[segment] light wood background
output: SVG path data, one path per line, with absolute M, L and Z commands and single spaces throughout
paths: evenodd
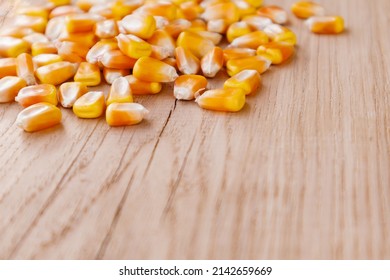
M 263 75 L 263 87 L 255 96 L 250 96 L 243 111 L 235 114 L 221 113 L 202 110 L 192 102 L 175 102 L 170 85 L 160 95 L 135 98 L 151 111 L 148 120 L 135 127 L 109 128 L 103 118 L 96 120 L 81 120 L 65 109 L 62 126 L 29 135 L 15 126 L 14 121 L 21 108 L 16 104 L 0 105 L 0 258 L 9 259 L 390 259 L 390 38 L 388 33 L 390 0 L 326 0 L 321 1 L 331 14 L 340 14 L 345 18 L 348 31 L 341 36 L 318 36 L 310 33 L 301 21 L 291 16 L 291 27 L 299 37 L 299 49 L 294 60 Z M 15 1 L 2 1 L 1 8 L 2 16 L 6 15 Z M 264 1 L 289 7 L 294 0 Z M 220 75 L 211 87 L 221 86 L 224 75 Z

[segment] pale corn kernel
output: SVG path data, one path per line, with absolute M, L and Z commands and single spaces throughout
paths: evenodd
M 247 48 L 256 49 L 261 45 L 269 42 L 269 39 L 266 33 L 262 31 L 255 31 L 241 36 L 234 39 L 229 46 L 229 47 L 240 48 Z
M 94 28 L 96 23 L 104 19 L 100 16 L 92 14 L 72 14 L 65 17 L 65 25 L 67 32 L 71 33 L 84 32 L 92 32 Z
M 133 102 L 133 98 L 130 86 L 126 78 L 122 77 L 120 77 L 113 82 L 108 96 L 107 99 L 106 104 L 109 105 L 113 103 L 129 103 Z
M 117 24 L 115 20 L 109 19 L 111 20 L 106 20 L 96 23 L 95 34 L 95 35 L 101 39 L 104 39 L 113 38 L 119 34 L 119 32 Z
M 243 58 L 255 56 L 256 54 L 256 50 L 247 48 L 229 48 L 223 50 L 224 54 L 224 59 L 225 63 L 230 60 L 233 59 Z
M 162 84 L 158 82 L 147 82 L 140 80 L 136 78 L 132 75 L 125 76 L 125 77 L 130 86 L 133 95 L 139 95 L 156 94 L 160 92 L 162 88 Z
M 226 33 L 226 37 L 229 43 L 231 43 L 234 39 L 247 34 L 251 33 L 252 31 L 251 27 L 245 22 L 243 21 L 239 21 L 241 22 L 236 22 L 230 25 Z
M 59 100 L 61 104 L 64 108 L 72 108 L 77 99 L 81 97 L 83 95 L 88 92 L 88 89 L 86 85 L 82 83 L 78 82 L 66 82 L 68 83 L 63 83 L 59 88 Z
M 56 6 L 69 5 L 71 4 L 71 0 L 50 0 L 48 1 L 52 3 Z
M 178 70 L 177 65 L 176 58 L 172 57 L 167 57 L 169 58 L 165 58 L 165 59 L 161 61 L 173 67 L 177 70 Z
M 271 42 L 260 46 L 257 50 L 257 55 L 262 56 L 272 61 L 272 64 L 280 64 L 284 62 L 290 58 L 294 53 L 294 45 L 288 44 L 290 43 L 278 42 Z
M 298 1 L 291 6 L 291 10 L 294 15 L 302 19 L 306 19 L 313 16 L 324 16 L 325 14 L 325 9 L 320 4 L 310 1 Z
M 21 128 L 27 132 L 34 132 L 49 128 L 61 123 L 62 118 L 62 114 L 60 109 L 52 104 L 42 102 L 44 103 L 38 103 L 31 106 L 25 109 L 18 114 L 16 121 L 16 125 Z
M 242 89 L 234 88 L 229 88 L 225 89 L 219 89 L 209 90 L 205 92 L 201 95 L 197 97 L 195 101 L 201 108 L 210 110 L 230 112 L 235 112 L 239 111 L 244 107 L 246 99 L 245 97 L 245 93 Z
M 98 4 L 91 7 L 91 9 L 87 12 L 90 14 L 98 15 L 104 18 L 105 19 L 113 19 L 114 17 L 114 15 L 111 6 L 112 8 L 112 3 L 101 3 L 103 4 Z
M 87 86 L 96 86 L 100 84 L 101 82 L 101 75 L 99 67 L 97 65 L 91 64 L 87 62 L 82 62 L 79 66 L 77 71 L 74 77 L 74 81 L 77 82 L 81 82 L 85 84 Z
M 260 56 L 252 56 L 254 57 L 241 58 L 228 60 L 226 63 L 227 72 L 229 76 L 232 76 L 237 74 L 243 70 L 245 70 L 250 69 L 258 71 L 260 75 L 261 74 L 268 70 L 272 62 L 271 61 Z
M 219 47 L 215 47 L 205 55 L 201 60 L 201 68 L 204 75 L 205 76 L 210 78 L 215 77 L 217 73 L 221 70 L 224 64 L 224 55 L 223 50 Z
M 244 17 L 243 17 L 242 21 L 247 23 L 250 27 L 251 29 L 258 30 L 263 30 L 268 26 L 272 24 L 273 24 L 272 20 L 268 18 L 256 15 L 248 15 Z
M 103 75 L 106 82 L 111 85 L 117 78 L 124 77 L 128 75 L 130 75 L 130 69 L 120 69 L 104 68 L 103 71 Z
M 118 41 L 118 46 L 121 51 L 126 55 L 132 58 L 138 59 L 139 58 L 146 56 L 150 56 L 151 52 L 152 54 L 152 49 L 149 43 L 133 35 L 128 35 L 120 34 L 116 37 Z
M 145 107 L 140 104 L 136 103 L 112 103 L 107 107 L 106 114 L 106 122 L 111 126 L 125 126 L 139 124 L 149 112 Z
M 86 56 L 89 51 L 89 48 L 79 43 L 73 42 L 63 42 L 57 44 L 58 55 L 64 60 L 67 61 L 74 63 L 80 63 L 85 61 L 86 60 Z
M 201 36 L 206 39 L 210 40 L 215 45 L 219 45 L 222 40 L 223 36 L 220 34 L 216 32 L 213 32 L 205 30 L 193 30 L 190 32 L 192 32 Z
M 20 6 L 22 7 L 18 7 L 16 11 L 16 14 L 23 15 L 34 16 L 41 17 L 45 19 L 48 19 L 50 11 L 45 7 L 43 6 Z
M 207 22 L 207 31 L 221 33 L 221 34 L 225 34 L 226 33 L 229 26 L 229 23 L 224 19 L 217 19 L 215 20 L 211 20 Z
M 185 48 L 181 47 L 177 47 L 175 51 L 175 54 L 177 66 L 180 71 L 184 74 L 195 74 L 199 72 L 200 68 L 200 62 L 198 58 L 194 55 L 191 52 L 191 51 Z
M 149 15 L 158 16 L 162 16 L 166 18 L 170 21 L 176 19 L 177 17 L 177 6 L 172 3 L 168 2 L 164 2 L 160 1 L 162 2 L 150 2 L 145 4 L 138 8 L 133 12 L 134 14 Z
M 11 37 L 0 37 L 0 56 L 5 57 L 16 57 L 21 54 L 23 53 L 27 53 L 29 51 L 30 47 L 29 43 L 22 39 Z
M 0 78 L 2 78 L 8 76 L 17 76 L 16 67 L 16 59 L 14 58 L 0 58 Z
M 288 18 L 287 13 L 284 9 L 280 7 L 275 5 L 270 5 L 272 6 L 265 6 L 258 9 L 257 14 L 261 16 L 270 18 L 274 23 L 280 24 L 284 24 L 287 22 Z
M 17 77 L 11 76 L 7 76 L 0 79 L 0 103 L 4 103 L 11 102 L 15 101 L 15 97 L 16 97 L 19 91 L 27 85 L 24 79 Z
M 65 16 L 58 16 L 60 17 L 55 17 L 49 20 L 46 27 L 45 34 L 48 39 L 52 41 L 57 40 L 63 33 L 65 29 L 64 27 L 65 25 Z
M 27 27 L 9 26 L 4 26 L 0 31 L 0 36 L 3 37 L 11 37 L 20 38 L 20 39 L 35 32 L 33 29 Z
M 142 39 L 149 39 L 153 34 L 156 29 L 156 22 L 153 16 L 151 15 L 144 15 L 146 16 L 136 15 L 132 14 L 127 16 L 122 19 L 121 23 L 123 27 L 128 33 L 136 36 Z
M 212 41 L 206 39 L 199 35 L 189 31 L 183 31 L 179 36 L 177 40 L 177 45 L 178 47 L 182 47 L 187 49 L 197 57 L 200 59 L 207 53 L 215 46 Z
M 148 82 L 173 82 L 178 76 L 175 68 L 163 62 L 153 58 L 147 57 L 140 57 L 135 64 L 133 70 L 133 75 L 138 79 Z M 154 71 L 150 71 L 151 68 Z
M 241 18 L 245 16 L 253 14 L 256 12 L 256 8 L 245 0 L 232 0 L 232 1 L 236 6 L 237 7 L 240 18 Z
M 261 83 L 261 77 L 259 73 L 255 70 L 253 70 L 247 69 L 240 72 L 233 76 L 227 80 L 225 82 L 223 87 L 226 88 L 237 88 L 242 89 L 245 93 L 247 95 L 253 93 L 260 87 Z
M 152 49 L 152 53 L 151 53 L 150 57 L 160 60 L 163 60 L 167 58 L 171 55 L 171 51 L 167 48 L 160 46 L 151 45 Z
M 57 90 L 55 86 L 50 84 L 42 84 L 38 85 L 29 86 L 25 87 L 20 90 L 14 100 L 24 107 L 28 107 L 34 104 L 42 102 L 46 102 L 55 105 L 59 104 L 58 103 Z
M 240 16 L 237 6 L 234 3 L 230 2 L 221 2 L 223 3 L 219 3 L 212 5 L 206 7 L 204 12 L 201 14 L 201 18 L 207 21 L 216 20 L 222 19 L 226 21 L 228 25 L 238 21 Z
M 136 60 L 137 59 L 131 58 L 127 56 L 119 50 L 110 50 L 105 53 L 100 60 L 100 61 L 104 67 L 110 68 L 121 69 L 131 69 L 133 68 L 136 61 Z
M 88 52 L 86 56 L 87 63 L 88 62 L 92 64 L 98 64 L 98 63 L 104 55 L 107 52 L 118 49 L 118 45 L 116 39 L 112 40 L 104 40 L 100 41 L 93 46 Z
M 65 16 L 75 14 L 79 14 L 84 13 L 79 7 L 70 5 L 65 5 L 63 6 L 59 6 L 53 9 L 50 13 L 49 18 L 51 19 L 57 17 Z
M 144 2 L 143 0 L 132 0 L 128 1 L 118 0 L 113 3 L 112 7 L 112 11 L 115 19 L 119 20 L 128 15 L 141 6 Z
M 172 21 L 167 25 L 164 28 L 164 30 L 174 38 L 177 38 L 181 32 L 185 31 L 186 30 L 191 27 L 191 22 L 185 19 L 177 19 L 173 21 Z
M 165 25 L 166 27 L 169 23 L 169 20 L 166 18 L 162 16 L 153 16 L 156 22 L 156 30 L 161 30 L 165 28 Z
M 105 97 L 103 92 L 99 91 L 92 91 L 83 95 L 79 98 L 76 101 L 73 105 L 73 111 L 76 116 L 80 118 L 84 118 L 89 119 L 98 118 L 104 114 L 105 107 Z
M 293 32 L 289 29 L 283 26 L 277 24 L 273 24 L 268 26 L 263 31 L 267 34 L 271 41 L 278 42 L 285 42 L 294 45 L 297 43 L 297 39 L 295 33 Z
M 156 30 L 152 36 L 152 37 L 148 39 L 148 43 L 152 45 L 163 47 L 169 50 L 169 56 L 173 56 L 176 46 L 176 44 L 174 40 L 170 34 L 169 34 L 164 30 Z
M 223 3 L 230 2 L 230 0 L 203 0 L 200 4 L 201 7 L 205 9 L 206 8 L 213 5 Z
M 65 43 L 67 41 L 77 43 L 81 45 L 83 45 L 88 48 L 90 48 L 96 44 L 98 40 L 97 39 L 94 32 L 86 32 L 70 33 L 65 30 L 59 35 L 58 40 Z
M 59 55 L 55 54 L 40 54 L 33 57 L 33 61 L 36 68 L 37 68 L 51 64 L 62 61 L 62 59 Z
M 41 17 L 35 16 L 21 15 L 19 15 L 13 18 L 13 25 L 15 26 L 31 28 L 32 29 L 36 32 L 40 33 L 44 33 L 47 23 L 47 19 Z
M 338 34 L 343 32 L 344 28 L 344 21 L 342 17 L 338 16 L 313 16 L 315 17 L 310 17 L 305 23 L 313 33 L 322 34 Z
M 187 1 L 182 3 L 181 3 L 179 7 L 185 19 L 189 20 L 193 20 L 199 18 L 200 16 L 204 11 L 204 9 L 195 1 Z
M 48 43 L 49 41 L 47 37 L 43 34 L 39 33 L 33 33 L 29 35 L 28 35 L 22 38 L 30 45 L 30 47 L 35 43 Z
M 17 74 L 20 78 L 24 79 L 29 86 L 37 84 L 37 82 L 35 78 L 34 69 L 34 65 L 31 54 L 24 53 L 19 55 L 16 59 L 16 66 Z
M 204 76 L 198 75 L 182 75 L 175 80 L 173 93 L 175 98 L 179 100 L 191 100 L 195 99 L 196 95 L 200 93 L 202 91 L 206 89 L 208 83 L 206 78 Z
M 55 85 L 59 85 L 73 77 L 74 77 L 75 74 L 78 66 L 75 64 L 68 62 L 62 61 L 64 62 L 58 62 L 47 65 L 40 67 L 36 70 L 36 75 L 41 82 L 43 83 Z
M 36 42 L 38 43 L 33 43 L 31 46 L 31 51 L 33 56 L 36 56 L 42 54 L 57 54 L 58 51 L 57 48 L 54 43 L 50 42 Z

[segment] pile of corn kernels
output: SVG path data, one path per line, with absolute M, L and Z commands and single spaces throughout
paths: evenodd
M 273 65 L 281 64 L 293 57 L 296 35 L 284 25 L 288 22 L 288 13 L 277 5 L 263 5 L 263 0 L 173 0 L 169 1 L 135 0 L 78 0 L 73 6 L 70 0 L 51 0 L 45 5 L 18 7 L 11 26 L 4 26 L 0 32 L 0 103 L 17 102 L 24 108 L 17 117 L 16 124 L 28 132 L 38 131 L 60 124 L 62 116 L 58 103 L 64 108 L 72 108 L 75 115 L 81 118 L 98 118 L 104 115 L 109 126 L 126 126 L 140 123 L 148 112 L 145 107 L 132 101 L 134 95 L 156 94 L 161 91 L 163 83 L 174 83 L 173 96 L 180 100 L 194 100 L 201 108 L 220 111 L 237 112 L 244 107 L 247 95 L 255 92 L 261 84 L 261 75 Z M 312 32 L 320 34 L 338 34 L 344 30 L 343 18 L 336 16 L 325 16 L 325 9 L 317 3 L 301 1 L 294 4 L 290 9 L 296 17 L 306 19 L 306 24 Z M 208 78 L 214 78 L 223 68 L 229 76 L 221 89 L 207 90 Z M 104 79 L 111 87 L 109 92 L 91 91 L 88 87 L 99 86 Z

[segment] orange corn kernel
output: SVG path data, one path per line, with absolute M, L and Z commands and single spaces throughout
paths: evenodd
M 234 39 L 229 46 L 229 47 L 242 48 L 247 48 L 256 49 L 261 45 L 269 42 L 269 38 L 268 38 L 267 34 L 262 31 L 256 31 L 243 35 Z
M 151 45 L 152 49 L 152 53 L 151 53 L 150 57 L 160 60 L 163 60 L 167 58 L 171 55 L 171 51 L 167 48 L 159 46 Z
M 207 31 L 207 23 L 203 20 L 199 18 L 200 19 L 195 19 L 191 21 L 191 27 L 187 30 L 192 31 L 196 30 L 201 31 Z
M 231 43 L 234 39 L 250 33 L 252 32 L 252 30 L 250 26 L 245 22 L 243 21 L 239 21 L 241 22 L 237 22 L 230 25 L 226 33 L 226 36 L 229 43 Z
M 223 3 L 219 3 L 212 5 L 210 5 L 206 7 L 204 13 L 202 13 L 201 18 L 202 18 L 207 21 L 216 20 L 222 19 L 226 21 L 228 25 L 238 21 L 240 16 L 239 11 L 235 4 L 231 2 L 221 2 Z
M 204 9 L 195 1 L 188 1 L 180 4 L 180 9 L 185 19 L 189 20 L 193 20 L 199 18 L 200 16 L 204 11 Z
M 14 17 L 13 24 L 14 26 L 31 28 L 32 29 L 36 32 L 40 33 L 44 33 L 47 23 L 47 19 L 41 17 L 35 16 L 21 15 L 17 15 L 19 16 Z
M 115 19 L 119 20 L 128 15 L 131 14 L 131 13 L 142 5 L 144 1 L 142 0 L 135 0 L 137 1 L 132 0 L 128 1 L 118 0 L 113 3 L 112 8 L 113 15 Z
M 110 50 L 105 53 L 100 60 L 100 61 L 104 66 L 105 67 L 109 68 L 122 69 L 131 69 L 133 68 L 136 61 L 136 60 L 137 59 L 131 58 L 127 56 L 119 50 Z
M 36 56 L 40 54 L 57 54 L 57 49 L 54 43 L 50 42 L 36 42 L 38 43 L 33 43 L 31 47 L 31 51 L 33 56 Z
M 310 18 L 305 22 L 305 23 L 313 33 L 322 34 L 338 34 L 343 32 L 344 28 L 344 21 L 342 17 L 338 16 L 315 16 Z
M 33 59 L 34 64 L 36 67 L 37 68 L 51 64 L 62 61 L 62 59 L 59 55 L 55 54 L 39 54 L 41 55 L 34 56 Z
M 88 92 L 88 89 L 86 85 L 82 83 L 78 82 L 68 82 L 62 84 L 59 89 L 59 100 L 61 104 L 64 108 L 72 108 L 77 99 L 81 97 L 83 95 Z
M 18 56 L 16 60 L 16 68 L 18 76 L 26 81 L 27 85 L 35 85 L 37 84 L 34 73 L 34 65 L 31 54 L 23 53 Z
M 119 34 L 119 32 L 117 24 L 115 20 L 109 19 L 111 20 L 106 20 L 96 23 L 95 34 L 95 35 L 101 39 L 104 39 L 113 38 Z
M 223 50 L 224 54 L 224 59 L 225 63 L 230 60 L 233 59 L 243 58 L 252 57 L 256 55 L 256 50 L 247 48 L 229 48 Z
M 103 75 L 106 82 L 111 85 L 117 78 L 124 77 L 131 74 L 129 69 L 120 69 L 104 68 L 103 71 Z
M 241 18 L 248 15 L 255 14 L 256 12 L 256 8 L 245 0 L 232 0 L 232 1 L 236 6 L 237 7 L 240 18 Z
M 108 96 L 107 99 L 106 104 L 109 105 L 113 103 L 129 103 L 133 102 L 133 98 L 130 86 L 126 78 L 122 77 L 120 77 L 113 82 Z
M 263 0 L 244 0 L 253 6 L 257 8 L 258 8 L 263 5 Z
M 258 9 L 257 14 L 261 16 L 270 18 L 274 23 L 280 24 L 284 24 L 286 23 L 288 18 L 287 13 L 284 9 L 278 6 L 273 5 L 271 6 L 265 6 Z
M 16 59 L 14 58 L 0 58 L 0 78 L 2 78 L 8 76 L 17 76 L 16 67 Z
M 199 35 L 189 31 L 183 31 L 179 36 L 177 40 L 177 45 L 178 47 L 182 47 L 187 49 L 197 57 L 200 59 L 201 58 L 205 55 L 212 49 L 214 48 L 214 46 L 213 42 L 207 39 L 206 39 Z
M 134 11 L 134 14 L 149 15 L 158 16 L 162 16 L 166 18 L 170 21 L 176 19 L 177 17 L 177 7 L 173 3 L 165 2 L 161 2 L 150 2 L 142 6 Z
M 84 46 L 88 48 L 90 48 L 96 44 L 97 42 L 97 38 L 94 33 L 95 32 L 88 32 L 70 33 L 65 30 L 61 34 L 58 38 L 59 41 L 64 42 L 68 41 L 71 42 L 77 43 Z
M 46 102 L 52 104 L 56 106 L 58 103 L 57 94 L 57 90 L 55 86 L 50 84 L 39 84 L 41 85 L 36 85 L 25 87 L 20 90 L 14 100 L 24 107 L 28 107 L 34 104 L 42 102 Z
M 223 50 L 219 47 L 215 47 L 205 55 L 201 60 L 201 68 L 204 75 L 204 76 L 209 77 L 215 77 L 215 76 L 222 68 L 224 64 L 224 55 Z
M 192 32 L 199 35 L 204 38 L 210 40 L 214 45 L 218 45 L 222 40 L 223 36 L 220 34 L 216 32 L 214 32 L 203 30 L 193 30 L 190 32 Z
M 129 75 L 125 77 L 130 86 L 131 90 L 134 95 L 156 94 L 160 92 L 162 88 L 162 84 L 158 82 L 147 82 L 140 80 L 136 78 L 132 75 Z
M 49 128 L 54 126 L 60 123 L 62 119 L 62 115 L 61 110 L 57 107 L 49 103 L 41 102 L 43 103 L 38 103 L 31 106 L 25 109 L 18 114 L 16 121 L 16 125 L 21 128 L 27 132 L 34 132 Z
M 86 60 L 86 56 L 89 51 L 89 48 L 85 46 L 75 42 L 63 42 L 58 44 L 58 54 L 63 60 L 68 61 L 74 63 L 80 63 L 85 61 Z
M 79 67 L 74 77 L 74 81 L 77 82 L 81 82 L 85 84 L 87 86 L 96 86 L 100 84 L 101 82 L 101 75 L 99 67 L 97 65 L 91 64 L 87 62 L 82 62 Z
M 261 74 L 268 70 L 272 62 L 271 61 L 260 56 L 255 56 L 251 57 L 235 59 L 228 60 L 226 63 L 227 72 L 229 76 L 233 76 L 244 70 L 250 69 L 258 71 L 260 75 Z
M 71 33 L 86 32 L 92 32 L 95 26 L 95 24 L 103 19 L 102 17 L 97 15 L 91 14 L 72 14 L 65 17 L 65 24 L 67 32 Z
M 107 108 L 106 115 L 106 119 L 107 123 L 111 126 L 123 126 L 134 125 L 140 123 L 149 112 L 145 107 L 140 104 L 136 103 L 111 103 Z
M 100 41 L 93 46 L 88 52 L 86 56 L 87 63 L 88 62 L 92 64 L 97 64 L 101 59 L 105 53 L 119 48 L 115 39 L 113 40 L 104 40 Z
M 289 29 L 283 26 L 281 26 L 277 24 L 273 24 L 268 26 L 263 31 L 267 34 L 271 41 L 278 42 L 285 42 L 294 45 L 297 43 L 297 39 L 295 33 L 293 32 Z
M 184 74 L 195 74 L 199 72 L 200 68 L 200 62 L 198 58 L 194 55 L 187 49 L 182 47 L 177 47 L 175 51 L 175 54 L 177 66 L 180 71 Z
M 134 77 L 143 81 L 150 82 L 173 82 L 178 76 L 175 68 L 163 62 L 153 58 L 147 57 L 140 57 L 135 64 L 133 69 L 133 73 Z M 149 70 L 153 68 L 153 71 Z
M 16 14 L 23 15 L 32 16 L 41 17 L 45 19 L 48 19 L 50 11 L 45 7 L 43 6 L 21 6 L 16 10 Z
M 219 89 L 209 90 L 205 92 L 201 95 L 196 98 L 195 102 L 197 102 L 200 107 L 204 109 L 219 111 L 234 112 L 240 111 L 244 107 L 246 99 L 245 97 L 245 93 L 242 89 L 234 88 L 227 88 L 225 89 Z
M 11 76 L 7 76 L 0 79 L 0 103 L 4 103 L 11 102 L 15 101 L 15 97 L 16 97 L 19 91 L 27 85 L 24 79 L 17 77 Z
M 77 7 L 78 7 L 85 12 L 88 12 L 95 3 L 96 5 L 96 2 L 100 2 L 102 1 L 90 0 L 77 0 L 76 3 Z
M 133 35 L 128 35 L 120 34 L 116 37 L 118 41 L 118 46 L 121 51 L 126 55 L 132 58 L 137 59 L 144 56 L 150 56 L 152 52 L 152 49 L 149 43 Z
M 175 51 L 176 45 L 175 41 L 174 40 L 171 35 L 166 32 L 165 30 L 156 30 L 152 36 L 152 37 L 148 39 L 148 43 L 152 45 L 163 47 L 169 50 L 169 56 L 173 56 Z
M 191 27 L 191 22 L 185 19 L 177 19 L 173 21 L 172 21 L 167 25 L 164 28 L 164 30 L 174 38 L 177 38 L 181 32 L 185 31 L 186 30 Z
M 49 0 L 50 2 L 56 6 L 69 5 L 71 4 L 71 0 Z
M 36 71 L 36 75 L 41 82 L 46 84 L 59 85 L 73 77 L 74 77 L 75 74 L 78 66 L 75 64 L 68 62 L 64 61 L 62 62 L 58 62 L 50 64 L 45 66 L 39 67 Z
M 247 23 L 251 29 L 258 30 L 263 30 L 268 26 L 272 24 L 273 24 L 272 20 L 268 18 L 256 15 L 248 15 L 243 18 L 242 21 Z
M 229 26 L 228 22 L 224 19 L 217 19 L 215 20 L 211 20 L 207 22 L 207 31 L 221 33 L 221 34 L 225 34 L 226 33 Z
M 153 34 L 156 29 L 156 22 L 153 16 L 151 15 L 143 15 L 145 16 L 132 14 L 123 18 L 121 22 L 122 26 L 128 33 L 136 36 L 142 39 L 149 39 Z
M 79 8 L 80 7 L 69 5 L 63 5 L 65 6 L 60 6 L 53 9 L 50 14 L 49 17 L 51 19 L 57 17 L 70 15 L 75 14 L 80 14 L 84 12 Z
M 290 58 L 294 53 L 294 46 L 288 43 L 280 42 L 272 42 L 260 46 L 257 50 L 257 55 L 262 56 L 272 61 L 272 64 L 280 64 L 284 62 Z
M 162 60 L 162 61 L 167 64 L 172 66 L 173 67 L 177 70 L 178 70 L 177 65 L 176 58 L 173 57 L 169 57 Z
M 76 101 L 73 105 L 73 111 L 76 116 L 80 118 L 84 118 L 88 119 L 97 118 L 104 114 L 105 107 L 105 97 L 103 92 L 99 91 L 92 91 L 83 95 L 78 99 Z
M 22 38 L 35 32 L 33 29 L 25 27 L 11 26 L 5 26 L 7 27 L 2 27 L 2 29 L 0 31 L 0 36 L 3 37 L 9 37 Z
M 22 39 L 11 37 L 0 37 L 0 56 L 5 57 L 16 57 L 21 54 L 29 51 L 30 47 L 29 43 Z
M 245 93 L 246 95 L 250 94 L 254 92 L 260 87 L 261 83 L 261 79 L 260 75 L 256 70 L 252 70 L 248 69 L 249 70 L 244 70 L 238 73 L 227 80 L 226 80 L 224 84 L 224 88 L 237 88 L 242 89 Z
M 208 83 L 206 78 L 204 76 L 198 75 L 182 75 L 175 80 L 174 87 L 174 91 L 173 93 L 176 99 L 181 100 L 193 100 L 199 92 L 206 89 Z
M 46 27 L 45 34 L 48 39 L 52 41 L 57 40 L 64 32 L 65 20 L 65 16 L 60 16 L 62 17 L 55 17 L 49 20 Z
M 291 10 L 297 18 L 306 19 L 313 16 L 324 16 L 325 14 L 325 10 L 320 4 L 310 1 L 298 1 L 292 5 Z

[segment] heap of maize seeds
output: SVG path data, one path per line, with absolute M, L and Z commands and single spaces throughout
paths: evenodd
M 261 83 L 260 75 L 267 71 L 271 65 L 281 64 L 292 57 L 296 40 L 295 34 L 285 26 L 288 20 L 287 12 L 280 7 L 272 5 L 264 6 L 262 0 L 177 0 L 163 1 L 141 0 L 78 0 L 74 6 L 70 0 L 50 0 L 44 5 L 18 7 L 11 26 L 1 28 L 0 37 L 0 103 L 17 101 L 25 109 L 17 116 L 16 124 L 26 131 L 33 132 L 53 126 L 61 122 L 62 115 L 58 103 L 64 108 L 72 108 L 75 115 L 81 118 L 98 118 L 105 114 L 107 123 L 111 126 L 122 126 L 138 124 L 149 111 L 141 105 L 133 102 L 133 95 L 157 94 L 161 91 L 163 83 L 174 83 L 173 96 L 180 100 L 195 100 L 200 107 L 211 110 L 234 112 L 240 111 L 245 105 L 247 95 L 255 93 Z M 313 32 L 323 34 L 336 34 L 344 30 L 342 17 L 325 17 L 324 8 L 313 2 L 297 2 L 292 7 L 292 11 L 297 17 L 307 19 L 307 24 Z M 222 69 L 230 76 L 221 89 L 208 89 L 208 78 L 214 78 Z M 88 89 L 102 83 L 103 79 L 112 86 L 108 93 Z

